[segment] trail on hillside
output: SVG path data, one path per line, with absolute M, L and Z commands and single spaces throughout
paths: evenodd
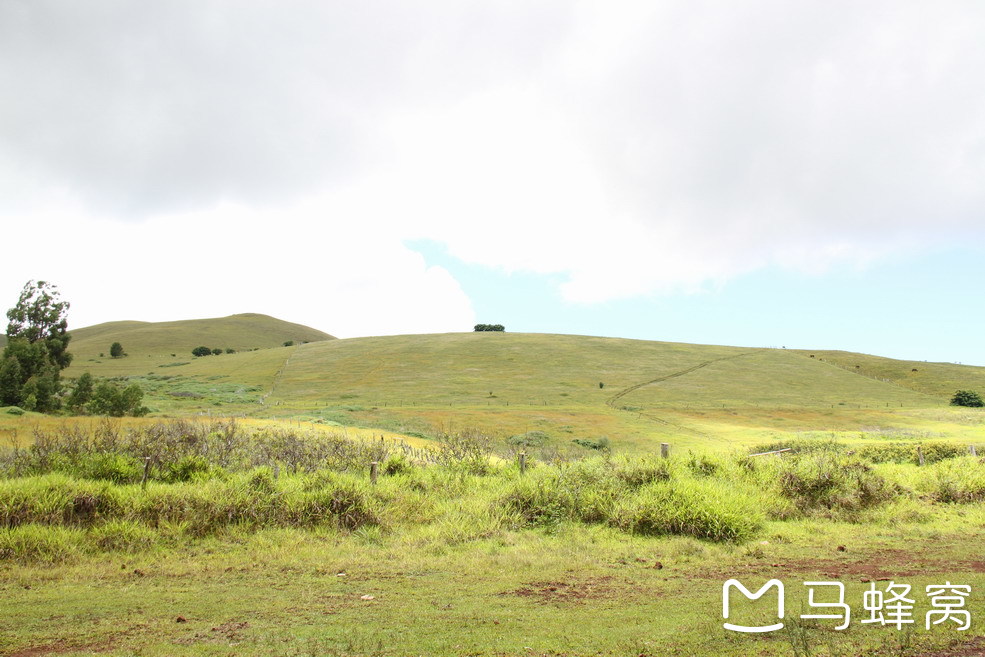
M 626 410 L 615 405 L 620 399 L 631 393 L 644 387 L 686 375 L 715 363 L 739 358 L 756 352 L 743 352 L 738 354 L 705 361 L 688 368 L 630 386 L 618 392 L 606 401 L 607 405 L 616 410 Z M 637 413 L 641 416 L 664 425 L 702 437 L 711 437 L 710 435 L 695 429 L 668 421 L 653 414 L 649 411 L 630 411 Z
M 271 396 L 274 393 L 278 383 L 289 365 L 292 358 L 301 348 L 304 344 L 300 344 L 295 346 L 285 360 L 285 361 L 275 374 L 269 391 L 264 394 L 259 401 L 260 405 L 265 405 L 267 398 Z

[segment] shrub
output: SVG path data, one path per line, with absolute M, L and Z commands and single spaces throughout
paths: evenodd
M 192 352 L 193 356 L 197 357 L 201 357 L 211 355 L 213 351 L 208 347 L 204 346 L 200 346 L 193 349 Z
M 74 469 L 78 476 L 89 479 L 110 481 L 119 484 L 134 483 L 142 479 L 143 465 L 131 456 L 117 453 L 105 452 L 96 452 L 82 455 L 78 466 Z
M 221 355 L 224 351 L 220 348 L 216 347 L 211 350 L 212 355 Z
M 616 464 L 614 473 L 617 478 L 632 488 L 637 488 L 654 482 L 671 480 L 671 460 L 650 455 L 634 458 L 624 458 Z
M 537 430 L 515 435 L 507 439 L 507 443 L 511 445 L 525 447 L 539 447 L 545 445 L 549 440 L 549 436 L 544 432 Z
M 197 454 L 186 454 L 176 462 L 167 465 L 161 476 L 162 481 L 172 482 L 204 481 L 219 476 L 223 473 L 222 469 L 211 464 L 204 456 Z
M 113 342 L 110 348 L 110 354 L 111 358 L 119 358 L 125 356 L 124 351 L 122 346 L 120 342 Z
M 946 503 L 973 503 L 985 500 L 985 466 L 980 459 L 972 457 L 963 458 L 937 463 L 932 468 L 928 468 L 920 487 L 924 490 L 929 492 L 935 500 Z
M 795 503 L 802 512 L 820 509 L 835 510 L 860 510 L 887 501 L 902 491 L 899 487 L 888 482 L 874 471 L 870 465 L 857 459 L 822 453 L 815 453 L 796 456 L 780 461 L 775 465 L 780 493 Z
M 409 460 L 404 453 L 389 455 L 383 463 L 381 469 L 383 474 L 389 476 L 408 473 L 412 471 L 413 467 Z
M 572 439 L 571 442 L 584 448 L 599 451 L 604 451 L 609 449 L 609 441 L 607 437 L 601 437 L 595 440 L 587 439 Z
M 741 541 L 749 538 L 763 526 L 764 518 L 754 499 L 738 490 L 734 486 L 719 482 L 686 480 L 672 482 L 658 482 L 642 488 L 636 495 L 622 500 L 614 511 L 612 524 L 625 530 L 644 535 L 680 535 L 716 541 Z
M 122 551 L 133 552 L 148 548 L 153 545 L 157 537 L 156 532 L 145 526 L 133 520 L 127 520 L 115 519 L 92 528 L 89 533 L 89 538 L 100 551 Z
M 978 392 L 967 390 L 958 390 L 951 399 L 950 404 L 952 405 L 970 407 L 981 407 L 985 406 L 985 402 Z
M 51 562 L 62 561 L 78 553 L 84 535 L 79 529 L 45 526 L 30 524 L 7 530 L 0 530 L 0 561 L 10 560 Z

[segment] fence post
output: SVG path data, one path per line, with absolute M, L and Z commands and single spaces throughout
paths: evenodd
M 925 464 L 925 460 L 921 445 L 920 447 L 918 445 L 916 449 L 918 458 L 918 462 L 920 466 L 924 466 Z
M 660 450 L 662 458 L 669 458 L 670 450 L 670 443 L 661 443 L 661 448 Z
M 149 473 L 149 469 L 151 457 L 145 457 L 145 461 L 142 479 L 141 485 L 142 489 L 146 489 Z
M 519 467 L 521 474 L 525 473 L 526 467 L 526 456 L 527 456 L 525 452 L 520 452 L 518 455 L 519 463 Z
M 971 456 L 973 456 L 977 457 L 977 450 L 975 445 L 969 445 L 969 452 Z
M 276 461 L 274 461 L 272 471 L 273 469 L 273 477 L 275 481 L 279 479 L 279 463 Z
M 378 471 L 378 462 L 374 461 L 370 463 L 370 477 L 371 483 L 375 485 L 377 483 Z

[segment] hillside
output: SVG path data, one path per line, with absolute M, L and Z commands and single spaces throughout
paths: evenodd
M 920 361 L 898 360 L 877 356 L 841 351 L 807 351 L 799 350 L 800 353 L 866 377 L 894 384 L 917 391 L 948 398 L 957 390 L 968 388 L 982 388 L 982 368 L 967 366 L 952 363 L 939 363 Z
M 101 376 L 117 376 L 147 373 L 148 369 L 179 362 L 192 360 L 191 350 L 200 345 L 239 352 L 280 347 L 289 340 L 295 343 L 335 340 L 333 336 L 315 329 L 260 314 L 236 314 L 229 317 L 162 322 L 117 321 L 73 330 L 70 350 L 74 355 L 73 365 L 66 371 L 66 376 L 74 378 L 86 370 Z M 127 354 L 126 358 L 112 359 L 107 356 L 112 342 L 120 342 Z
M 664 440 L 685 446 L 723 447 L 738 442 L 760 442 L 812 432 L 831 432 L 863 438 L 985 435 L 984 414 L 947 406 L 956 382 L 967 388 L 985 390 L 985 368 L 952 365 L 924 366 L 921 385 L 867 375 L 827 358 L 791 350 L 759 349 L 563 335 L 500 333 L 456 333 L 326 340 L 300 345 L 195 359 L 182 356 L 158 360 L 137 354 L 111 363 L 97 357 L 98 364 L 138 378 L 149 392 L 149 406 L 168 414 L 209 413 L 283 417 L 424 433 L 473 427 L 504 437 L 536 430 L 547 433 L 554 442 L 605 437 L 628 447 L 643 447 Z M 893 371 L 913 370 L 904 362 L 880 359 L 894 364 Z M 88 364 L 77 359 L 74 372 Z M 864 356 L 846 353 L 847 360 Z

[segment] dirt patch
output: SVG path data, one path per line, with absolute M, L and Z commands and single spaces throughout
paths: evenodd
M 971 639 L 955 644 L 947 648 L 932 652 L 921 653 L 920 657 L 982 657 L 985 653 L 985 637 L 976 637 Z
M 533 582 L 517 589 L 499 594 L 530 598 L 541 604 L 577 604 L 593 600 L 625 600 L 628 595 L 636 594 L 638 587 L 628 582 L 621 582 L 611 576 L 603 576 L 580 581 L 569 582 L 559 581 L 545 581 Z
M 116 644 L 116 640 L 111 638 L 101 642 L 86 644 L 73 644 L 63 640 L 58 641 L 40 646 L 35 646 L 11 653 L 7 657 L 40 657 L 50 655 L 56 655 L 70 652 L 85 651 L 96 653 L 107 652 L 113 649 Z
M 225 644 L 238 642 L 244 640 L 244 631 L 250 627 L 249 622 L 232 619 L 219 625 L 213 627 L 208 631 L 197 632 L 192 636 L 174 640 L 174 644 L 189 645 L 197 643 L 210 643 Z
M 726 571 L 716 568 L 695 573 L 694 577 L 704 579 L 721 579 L 725 576 L 758 575 L 793 577 L 800 575 L 818 575 L 835 580 L 875 581 L 911 577 L 938 572 L 965 571 L 979 573 L 985 572 L 985 561 L 955 561 L 938 558 L 931 559 L 920 558 L 920 554 L 899 550 L 880 550 L 862 555 L 854 555 L 849 551 L 839 558 L 789 559 L 773 562 L 765 560 L 736 564 Z

